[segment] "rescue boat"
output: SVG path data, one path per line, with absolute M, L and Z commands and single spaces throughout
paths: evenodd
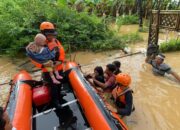
M 58 129 L 76 130 L 127 130 L 126 126 L 117 114 L 110 112 L 106 107 L 102 99 L 96 92 L 93 87 L 89 84 L 83 76 L 76 63 L 72 62 L 67 62 L 64 66 L 64 74 L 67 79 L 62 88 L 65 93 L 61 102 L 62 109 L 60 113 L 60 121 L 56 116 L 55 112 L 57 112 L 56 108 L 53 108 L 51 104 L 51 100 L 48 87 L 42 85 L 38 85 L 42 82 L 32 80 L 32 78 L 28 72 L 24 71 L 19 72 L 14 78 L 12 84 L 11 89 L 11 93 L 8 104 L 7 109 L 9 115 L 13 126 L 13 130 L 60 130 Z

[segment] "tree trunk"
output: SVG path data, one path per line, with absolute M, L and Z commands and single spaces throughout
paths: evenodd
M 140 29 L 141 29 L 143 25 L 143 21 L 142 10 L 143 12 L 142 7 L 142 0 L 137 0 L 138 11 L 139 17 L 139 25 Z
M 119 17 L 119 9 L 117 9 L 116 12 L 116 17 Z
M 132 13 L 132 9 L 133 8 L 129 9 L 129 15 L 133 14 Z
M 146 8 L 145 13 L 145 17 L 144 15 L 145 19 L 147 18 L 148 8 Z
M 119 17 L 119 12 L 121 5 L 118 5 L 116 9 L 116 17 Z

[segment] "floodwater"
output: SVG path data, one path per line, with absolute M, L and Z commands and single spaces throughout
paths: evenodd
M 134 100 L 135 110 L 132 115 L 124 119 L 130 130 L 176 130 L 180 128 L 180 122 L 179 124 L 180 118 L 180 102 L 178 101 L 180 92 L 180 85 L 171 75 L 166 75 L 165 77 L 155 76 L 152 74 L 151 69 L 152 67 L 144 62 L 145 56 L 144 54 L 138 54 L 133 56 L 125 57 L 120 59 L 116 59 L 121 61 L 122 65 L 121 70 L 126 73 L 130 74 L 132 77 L 132 82 L 131 86 L 134 92 L 133 97 L 134 95 Z M 92 72 L 95 66 L 100 65 L 104 68 L 106 64 L 110 63 L 115 60 L 115 58 L 123 54 L 121 51 L 112 51 L 108 52 L 99 53 L 85 52 L 78 52 L 72 54 L 71 59 L 74 59 L 75 55 L 75 61 L 81 64 L 83 72 L 87 73 Z M 10 59 L 0 57 L 0 83 L 7 81 L 18 71 L 18 64 L 22 64 L 22 61 L 14 65 L 14 63 L 10 62 Z M 180 76 L 180 62 L 179 58 L 180 56 L 180 52 L 174 52 L 170 53 L 166 53 L 166 58 L 165 63 L 169 64 L 175 72 L 177 72 Z M 147 33 L 139 33 L 143 36 L 144 40 L 143 42 L 131 44 L 130 47 L 134 53 L 145 48 L 147 44 Z M 6 100 L 8 91 L 8 85 L 0 86 L 0 106 Z M 138 29 L 137 25 L 130 25 L 125 27 L 122 26 L 121 29 L 126 33 L 134 31 Z M 160 40 L 166 40 L 166 34 L 160 34 Z M 175 35 L 169 35 L 170 38 L 174 36 Z

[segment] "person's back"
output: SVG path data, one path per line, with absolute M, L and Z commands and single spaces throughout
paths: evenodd
M 97 66 L 97 68 L 96 66 L 94 70 L 95 78 L 96 80 L 102 83 L 105 83 L 104 75 L 103 68 L 101 66 Z M 98 87 L 100 86 L 95 82 L 94 81 L 94 85 Z
M 130 115 L 132 111 L 133 104 L 132 100 L 133 101 L 132 91 L 130 90 L 128 91 L 123 95 L 120 97 L 118 98 L 120 99 L 115 100 L 115 103 L 118 108 L 121 108 L 116 112 L 119 114 L 123 116 L 129 116 Z M 122 97 L 123 96 L 125 97 Z
M 95 79 L 103 83 L 105 83 L 105 80 L 103 75 L 99 75 L 101 76 L 95 76 Z M 94 84 L 97 86 L 98 86 L 95 82 Z

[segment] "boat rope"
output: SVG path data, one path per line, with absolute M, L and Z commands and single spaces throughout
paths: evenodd
M 49 112 L 57 110 L 55 109 L 57 108 L 53 108 L 48 110 L 47 110 L 43 112 L 37 114 L 32 117 L 33 118 L 35 118 L 43 115 L 49 113 Z M 77 102 L 77 99 L 70 101 L 61 105 L 62 108 L 71 104 Z

